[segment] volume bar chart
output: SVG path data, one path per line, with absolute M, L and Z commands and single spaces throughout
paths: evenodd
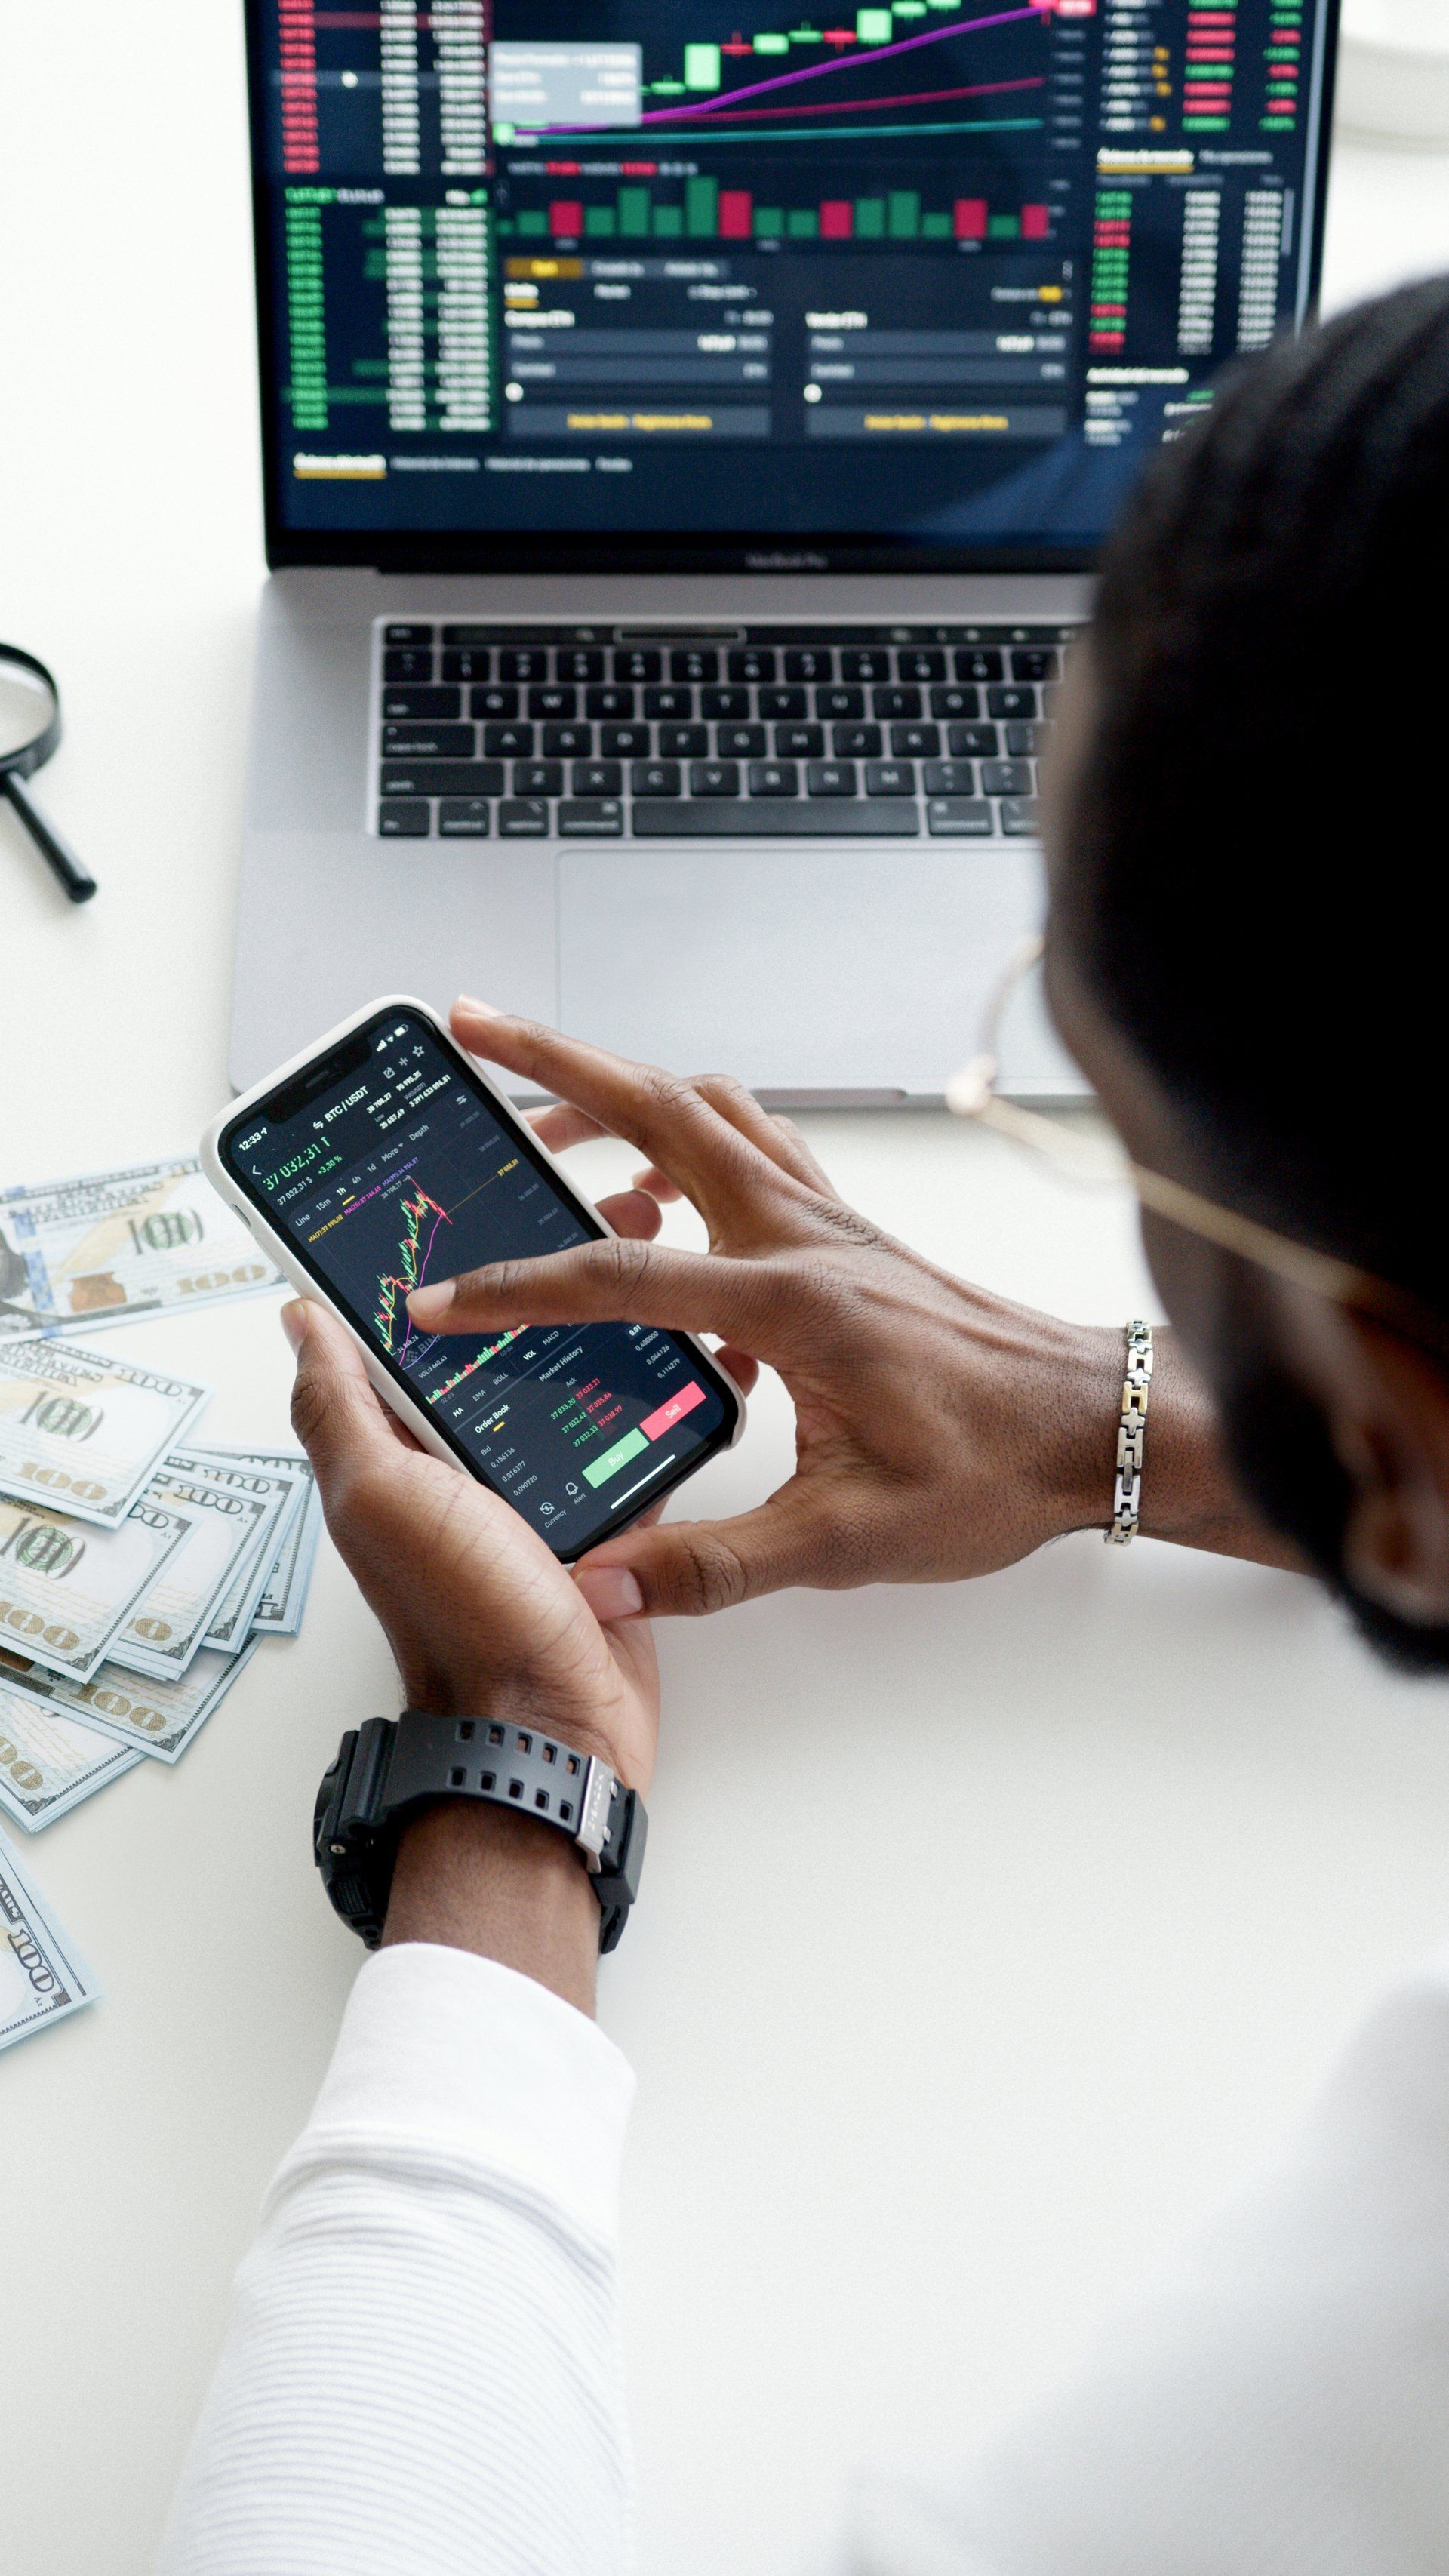
M 552 198 L 546 209 L 526 209 L 499 224 L 500 233 L 523 239 L 551 238 L 557 242 L 627 240 L 1000 243 L 1051 239 L 1052 209 L 1045 201 L 995 209 L 984 196 L 959 196 L 943 207 L 924 206 L 920 191 L 903 189 L 856 197 L 822 197 L 810 206 L 760 204 L 751 190 L 721 186 L 713 176 L 686 179 L 681 197 L 661 198 L 647 185 L 621 184 L 611 202 L 589 202 L 569 195 Z

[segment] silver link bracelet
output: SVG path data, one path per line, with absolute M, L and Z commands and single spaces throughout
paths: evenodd
M 1146 1419 L 1153 1366 L 1153 1340 L 1150 1326 L 1139 1318 L 1125 1326 L 1126 1370 L 1118 1435 L 1116 1480 L 1112 1518 L 1104 1537 L 1108 1544 L 1127 1545 L 1137 1533 Z

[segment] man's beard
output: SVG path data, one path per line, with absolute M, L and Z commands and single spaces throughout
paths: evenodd
M 1353 1488 L 1333 1449 L 1325 1419 L 1289 1377 L 1259 1352 L 1246 1357 L 1218 1389 L 1225 1444 L 1236 1479 L 1267 1522 L 1297 1545 L 1348 1609 L 1366 1640 L 1398 1668 L 1422 1674 L 1449 1671 L 1449 1625 L 1420 1625 L 1401 1617 L 1359 1591 L 1345 1571 L 1343 1550 Z

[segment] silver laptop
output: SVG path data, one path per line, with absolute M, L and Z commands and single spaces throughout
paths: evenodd
M 1337 0 L 910 0 L 740 33 L 725 12 L 598 1 L 585 32 L 560 0 L 378 0 L 365 12 L 300 0 L 248 0 L 268 542 L 238 932 L 231 1073 L 244 1086 L 375 991 L 408 988 L 444 1004 L 458 988 L 684 1070 L 727 1068 L 779 1104 L 938 1100 L 1003 953 L 1040 910 L 1037 764 L 1065 646 L 1086 608 L 1093 556 L 1133 473 L 1207 402 L 1222 362 L 1304 319 L 1317 294 Z M 1075 1079 L 1043 1028 L 1018 1036 L 1015 1087 L 1060 1093 Z

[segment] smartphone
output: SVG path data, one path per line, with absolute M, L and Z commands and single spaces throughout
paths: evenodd
M 718 1362 L 693 1336 L 625 1322 L 518 1328 L 492 1336 L 427 1334 L 412 1324 L 405 1301 L 411 1288 L 501 1259 L 538 1256 L 609 1236 L 610 1230 L 514 1108 L 423 1002 L 394 996 L 370 1004 L 247 1093 L 213 1124 L 201 1146 L 206 1174 L 297 1288 L 328 1305 L 354 1335 L 374 1386 L 427 1449 L 470 1473 L 513 1505 L 565 1563 L 626 1527 L 741 1434 L 744 1398 Z

